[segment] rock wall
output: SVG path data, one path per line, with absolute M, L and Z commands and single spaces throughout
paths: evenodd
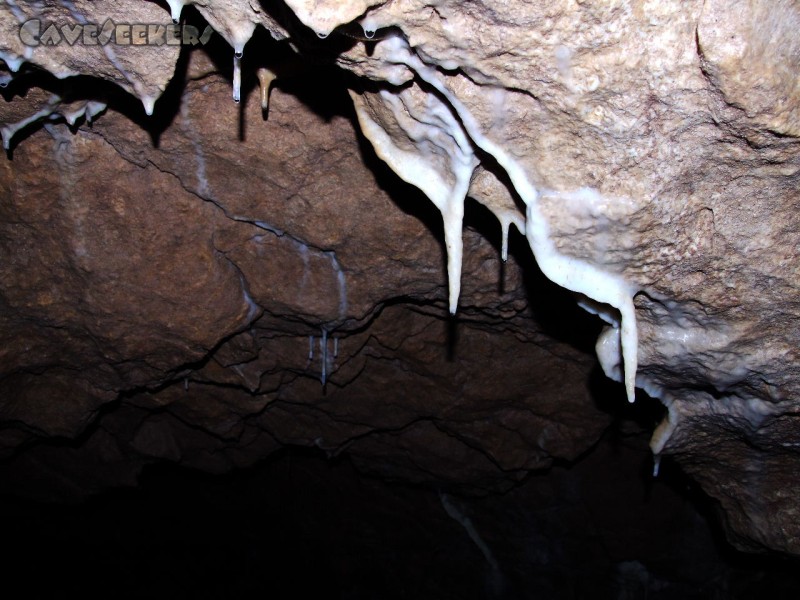
M 797 295 L 798 61 L 800 8 L 793 2 L 554 0 L 519 2 L 201 2 L 181 14 L 182 3 L 80 1 L 3 4 L 0 56 L 6 62 L 2 136 L 10 158 L 2 163 L 2 439 L 5 474 L 34 494 L 53 488 L 24 474 L 58 469 L 62 494 L 131 481 L 144 463 L 165 459 L 215 472 L 249 464 L 284 444 L 314 445 L 332 455 L 346 451 L 362 468 L 405 480 L 446 482 L 471 489 L 502 488 L 556 458 L 574 459 L 598 438 L 609 418 L 592 403 L 587 383 L 594 362 L 584 346 L 598 334 L 598 318 L 571 310 L 570 290 L 584 308 L 607 321 L 595 348 L 605 374 L 624 383 L 631 401 L 635 386 L 664 403 L 668 413 L 652 438 L 653 453 L 671 455 L 723 508 L 730 539 L 740 548 L 798 553 Z M 177 45 L 125 45 L 125 24 L 169 22 L 168 11 L 209 42 L 181 50 Z M 108 44 L 44 44 L 41 35 L 70 36 L 73 29 L 47 29 L 47 23 L 105 24 L 110 17 L 118 26 Z M 40 34 L 38 45 L 19 36 L 20 29 Z M 502 265 L 511 224 L 511 253 Z

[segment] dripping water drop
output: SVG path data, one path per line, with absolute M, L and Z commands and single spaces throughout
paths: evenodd
M 146 96 L 141 98 L 144 109 L 147 116 L 152 116 L 154 111 L 155 98 L 148 96 Z

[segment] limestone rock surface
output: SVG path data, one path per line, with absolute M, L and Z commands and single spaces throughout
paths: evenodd
M 39 464 L 74 470 L 69 486 L 130 481 L 148 460 L 171 460 L 216 472 L 251 463 L 283 444 L 314 445 L 333 455 L 346 451 L 365 469 L 406 480 L 501 488 L 555 457 L 573 459 L 595 441 L 608 419 L 590 400 L 587 381 L 593 365 L 581 332 L 596 338 L 599 319 L 565 309 L 572 297 L 545 281 L 538 269 L 608 321 L 596 347 L 604 373 L 662 401 L 668 414 L 653 436 L 653 452 L 672 456 L 722 507 L 729 537 L 740 548 L 800 554 L 798 423 L 798 175 L 797 82 L 800 10 L 796 2 L 602 0 L 314 2 L 258 3 L 205 1 L 183 15 L 201 29 L 207 21 L 220 34 L 202 49 L 106 47 L 22 47 L 15 24 L 33 16 L 60 15 L 65 3 L 45 1 L 34 10 L 6 2 L 0 48 L 4 62 L 3 140 L 13 154 L 2 166 L 2 403 L 4 470 L 18 478 Z M 94 20 L 169 19 L 169 7 L 155 3 L 74 3 Z M 133 92 L 155 113 L 149 122 L 137 104 L 97 80 L 53 80 L 37 70 L 96 77 Z M 255 72 L 278 74 L 264 121 Z M 69 115 L 100 113 L 89 100 L 109 106 L 94 125 L 68 129 Z M 512 224 L 526 236 L 511 236 L 511 259 L 500 269 L 501 231 Z M 67 450 L 43 442 L 53 436 L 85 440 Z M 444 318 L 448 297 L 459 306 L 457 322 Z M 230 85 L 241 78 L 242 104 L 232 103 Z

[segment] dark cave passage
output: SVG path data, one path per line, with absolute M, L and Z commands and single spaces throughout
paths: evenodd
M 721 544 L 707 522 L 706 507 L 671 463 L 664 463 L 660 479 L 652 480 L 645 433 L 633 421 L 623 421 L 574 466 L 563 465 L 530 477 L 509 493 L 467 497 L 362 477 L 344 457 L 329 462 L 320 452 L 287 448 L 254 468 L 220 477 L 168 466 L 147 467 L 137 489 L 108 492 L 78 505 L 39 504 L 4 496 L 0 502 L 4 518 L 2 572 L 6 589 L 25 590 L 24 598 L 79 597 L 149 598 L 241 598 L 259 595 L 271 598 L 429 598 L 433 599 L 530 598 L 643 599 L 796 598 L 800 590 L 795 564 L 736 554 Z

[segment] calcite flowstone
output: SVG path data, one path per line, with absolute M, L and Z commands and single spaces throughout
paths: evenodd
M 236 106 L 216 66 L 194 51 L 155 106 L 163 121 L 148 126 L 124 100 L 104 94 L 109 114 L 74 133 L 51 123 L 13 147 L 13 160 L 4 164 L 4 363 L 9 395 L 3 419 L 26 426 L 5 429 L 6 448 L 39 435 L 77 435 L 106 402 L 121 395 L 116 440 L 131 439 L 128 465 L 158 457 L 219 470 L 247 462 L 279 443 L 313 444 L 333 454 L 346 450 L 368 467 L 420 480 L 424 473 L 485 485 L 495 463 L 513 472 L 544 465 L 551 451 L 570 458 L 594 439 L 603 420 L 582 392 L 591 362 L 564 344 L 550 345 L 530 316 L 525 281 L 536 268 L 513 254 L 498 294 L 498 249 L 484 239 L 501 227 L 482 223 L 489 213 L 524 230 L 545 274 L 582 297 L 581 304 L 609 321 L 596 347 L 605 374 L 636 385 L 665 404 L 669 413 L 653 438 L 653 451 L 672 455 L 722 505 L 731 540 L 740 547 L 800 553 L 798 497 L 798 257 L 797 34 L 800 10 L 794 2 L 667 1 L 407 2 L 290 2 L 278 8 L 233 1 L 203 2 L 196 8 L 223 38 L 207 48 L 216 62 L 244 50 L 229 73 L 244 100 Z M 62 14 L 63 3 L 43 2 L 30 9 L 7 5 L 0 51 L 9 69 L 31 63 L 58 75 L 77 71 L 117 83 L 152 108 L 153 90 L 164 89 L 178 54 L 118 50 L 123 65 L 80 46 L 22 48 L 14 25 L 30 15 Z M 463 336 L 445 330 L 430 338 L 440 351 L 451 346 L 454 368 L 424 345 L 411 352 L 420 318 L 445 301 L 442 249 L 425 225 L 440 233 L 438 216 L 411 187 L 400 186 L 391 199 L 381 188 L 388 176 L 367 145 L 402 177 L 427 193 L 445 220 L 451 307 L 463 282 L 459 302 Z M 60 114 L 58 85 L 21 71 L 5 91 L 4 121 L 12 125 L 29 115 Z M 561 390 L 544 379 L 542 396 L 574 403 L 552 427 L 550 402 L 525 389 L 538 375 L 518 368 L 538 362 L 519 345 L 555 356 L 555 370 L 580 369 Z M 253 89 L 257 67 L 279 75 L 265 123 Z M 334 62 L 359 77 L 320 76 L 292 56 Z M 140 2 L 128 13 L 126 2 L 114 3 L 115 18 L 148 18 L 165 7 Z M 509 362 L 495 396 L 479 394 L 481 373 Z M 333 90 L 349 87 L 367 142 L 351 131 L 353 117 Z M 463 236 L 459 239 L 465 194 L 483 204 Z M 492 362 L 480 357 L 498 342 L 478 339 L 477 332 L 493 331 L 508 353 Z M 76 7 L 99 21 L 105 3 L 76 2 Z M 531 420 L 506 408 L 510 402 L 539 406 Z M 65 388 L 72 399 L 55 408 L 47 396 Z M 310 96 L 290 80 L 304 77 L 317 81 Z M 446 398 L 475 401 L 452 416 Z M 351 408 L 333 400 L 350 389 L 359 403 Z M 441 437 L 416 466 L 413 450 Z M 161 406 L 178 421 L 146 417 Z M 186 403 L 199 388 L 206 401 Z M 87 85 L 80 99 L 95 99 Z M 586 417 L 572 424 L 573 409 Z

